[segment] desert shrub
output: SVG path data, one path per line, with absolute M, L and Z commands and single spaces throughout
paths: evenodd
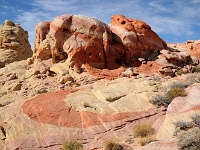
M 157 107 L 161 107 L 162 106 L 166 107 L 171 103 L 171 99 L 170 99 L 165 95 L 158 95 L 154 96 L 153 98 L 151 98 L 149 102 Z
M 187 130 L 192 128 L 193 127 L 195 126 L 190 122 L 178 121 L 174 123 L 175 127 L 175 131 L 174 135 L 178 135 L 176 134 L 178 133 L 182 130 L 187 131 Z
M 149 137 L 142 138 L 139 140 L 139 144 L 142 146 L 146 145 L 153 141 L 151 136 L 147 136 Z
M 177 69 L 176 73 L 179 75 L 182 75 L 184 73 L 182 67 L 181 69 Z
M 154 130 L 151 126 L 152 125 L 148 124 L 144 123 L 145 124 L 139 124 L 135 126 L 134 125 L 133 131 L 133 135 L 136 137 L 145 137 L 149 136 L 153 134 Z
M 178 139 L 178 143 L 177 144 L 180 150 L 199 150 L 200 148 L 200 128 L 193 128 L 189 130 L 188 130 L 183 133 L 179 135 Z
M 118 143 L 120 142 L 116 139 L 108 139 L 110 140 L 106 140 L 105 143 L 105 150 L 123 150 L 123 146 Z
M 180 129 L 181 130 L 185 130 L 185 131 L 193 127 L 193 124 L 190 122 L 179 121 L 174 123 L 175 127 Z
M 175 52 L 180 52 L 180 50 L 176 49 L 172 49 L 174 53 Z
M 196 126 L 200 128 L 200 115 L 196 115 L 198 114 L 191 116 L 192 120 L 195 125 Z
M 194 72 L 200 72 L 200 65 L 198 65 L 194 68 Z
M 187 88 L 190 84 L 191 83 L 187 82 L 183 81 L 185 82 L 174 82 L 170 84 L 169 88 L 171 89 L 175 88 L 179 88 L 183 89 Z
M 180 88 L 173 88 L 169 90 L 166 94 L 168 98 L 172 100 L 177 97 L 181 96 L 182 97 L 187 96 L 187 94 L 184 89 Z
M 77 141 L 75 140 L 71 140 L 73 141 L 68 141 L 63 143 L 63 150 L 83 150 L 83 145 Z
M 149 102 L 157 107 L 163 106 L 166 107 L 169 105 L 174 98 L 181 96 L 184 97 L 182 96 L 187 96 L 187 94 L 183 88 L 178 88 L 174 87 L 176 88 L 171 88 L 167 93 L 162 95 L 162 94 L 157 95 L 150 99 Z

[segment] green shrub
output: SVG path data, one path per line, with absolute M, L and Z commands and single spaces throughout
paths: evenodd
M 105 143 L 105 150 L 123 150 L 123 146 L 118 143 L 120 142 L 116 139 L 108 139 L 110 140 L 106 140 Z
M 134 126 L 133 131 L 133 135 L 136 137 L 144 137 L 151 136 L 153 134 L 154 130 L 151 126 L 150 124 L 144 124 L 146 123 L 142 124 L 141 124 Z
M 177 97 L 181 96 L 182 97 L 187 96 L 187 94 L 184 89 L 180 88 L 173 88 L 169 90 L 166 95 L 167 95 L 168 98 L 172 100 Z
M 183 133 L 179 135 L 178 139 L 178 143 L 177 144 L 180 150 L 200 150 L 200 128 L 193 128 L 189 130 L 188 130 Z
M 63 150 L 83 150 L 83 145 L 76 140 L 71 140 L 73 141 L 68 141 L 63 143 Z

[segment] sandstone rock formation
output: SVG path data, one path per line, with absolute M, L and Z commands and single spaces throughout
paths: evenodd
M 28 32 L 23 29 L 18 23 L 13 23 L 13 22 L 9 20 L 5 20 L 4 24 L 0 26 L 0 68 L 5 66 L 6 64 L 14 62 L 14 61 L 18 61 L 27 59 L 27 58 L 32 56 L 32 52 L 31 47 L 28 40 Z
M 113 40 L 114 42 L 123 46 L 124 54 L 124 59 L 127 63 L 139 57 L 146 58 L 148 58 L 151 54 L 160 52 L 158 51 L 167 47 L 167 45 L 155 32 L 151 30 L 151 27 L 144 22 L 143 21 L 131 19 L 126 17 L 122 15 L 116 15 L 112 17 L 112 20 L 109 26 L 113 34 Z
M 143 57 L 147 58 L 150 54 L 158 51 L 166 47 L 166 43 L 154 32 L 151 29 L 147 24 L 141 21 L 128 19 L 121 15 L 114 16 L 111 23 L 109 27 L 105 24 L 101 22 L 96 19 L 84 16 L 78 15 L 64 15 L 56 17 L 53 22 L 44 22 L 37 24 L 36 29 L 36 35 L 34 53 L 33 59 L 48 59 L 52 57 L 53 63 L 55 63 L 56 59 L 61 60 L 66 59 L 67 64 L 75 70 L 75 71 L 80 72 L 83 64 L 88 64 L 92 67 L 97 68 L 102 68 L 115 69 L 119 67 L 124 63 L 131 64 L 133 60 L 139 57 Z M 145 54 L 147 50 L 149 53 Z
M 92 66 L 98 68 L 105 68 L 106 64 L 106 60 L 108 57 L 111 39 L 111 33 L 107 25 L 101 22 L 96 19 L 80 15 L 63 15 L 57 17 L 50 23 L 39 23 L 36 27 L 36 36 L 34 52 L 34 57 L 42 59 L 42 60 L 49 57 L 52 57 L 54 63 L 57 58 L 61 60 L 65 58 L 71 67 L 73 67 L 79 73 L 81 68 L 82 64 L 88 63 Z
M 200 110 L 200 77 L 199 73 L 193 73 L 194 69 L 199 62 L 198 51 L 198 41 L 190 41 L 181 45 L 175 44 L 167 44 L 155 34 L 146 23 L 138 20 L 129 19 L 121 15 L 117 15 L 113 16 L 112 21 L 108 26 L 96 19 L 79 15 L 63 15 L 57 17 L 51 22 L 43 22 L 36 25 L 36 37 L 33 57 L 27 60 L 17 61 L 6 65 L 0 69 L 0 149 L 44 149 L 53 150 L 62 149 L 62 144 L 66 141 L 76 139 L 83 144 L 84 150 L 102 150 L 105 148 L 104 144 L 107 139 L 117 138 L 125 149 L 150 150 L 177 150 L 178 137 L 174 135 L 175 128 L 174 121 L 191 121 L 191 114 L 199 114 Z M 185 84 L 189 85 L 186 90 L 188 95 L 185 97 L 177 97 L 170 103 L 168 107 L 157 107 L 150 103 L 150 99 L 156 95 L 164 93 L 169 90 L 170 86 L 175 83 L 181 83 L 182 80 Z M 132 133 L 134 126 L 142 123 L 146 123 L 151 125 L 154 129 L 151 143 L 144 146 L 140 145 L 140 138 L 135 138 Z M 17 38 L 12 37 L 9 42 L 1 41 L 4 48 L 9 46 L 18 45 L 11 40 Z M 6 25 L 2 26 L 11 29 L 15 29 L 18 25 L 6 20 Z M 190 73 L 182 75 L 178 73 Z
M 182 51 L 186 51 L 192 56 L 197 57 L 195 58 L 200 59 L 200 51 L 199 53 L 200 45 L 200 40 L 190 40 L 186 42 L 181 44 L 171 44 L 169 43 L 168 45 L 173 48 L 173 49 Z

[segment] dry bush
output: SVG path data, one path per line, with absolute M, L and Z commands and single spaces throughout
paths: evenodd
M 162 106 L 166 107 L 171 103 L 174 98 L 181 96 L 184 97 L 182 96 L 187 96 L 187 94 L 185 90 L 183 90 L 191 84 L 188 82 L 174 82 L 169 86 L 169 90 L 165 93 L 163 94 L 159 94 L 155 96 L 149 100 L 150 103 L 157 107 L 161 107 Z
M 63 150 L 83 150 L 83 145 L 76 140 L 71 140 L 73 141 L 68 141 L 63 143 Z
M 186 81 L 182 82 L 182 81 L 179 82 L 175 81 L 177 82 L 172 82 L 169 86 L 170 89 L 177 88 L 179 88 L 184 89 L 188 87 L 191 83 Z
M 151 136 L 153 134 L 154 130 L 151 126 L 150 124 L 144 124 L 146 123 L 142 124 L 141 124 L 134 126 L 133 131 L 133 135 L 136 137 L 144 137 Z
M 180 150 L 200 150 L 200 128 L 196 128 L 198 127 L 190 129 L 179 135 L 178 139 L 178 143 L 177 144 Z
M 152 142 L 153 141 L 152 136 L 147 136 L 149 137 L 142 138 L 139 140 L 139 144 L 142 146 L 146 145 Z
M 195 126 L 200 128 L 200 115 L 196 114 L 196 115 L 191 116 L 192 120 L 195 125 Z
M 200 65 L 198 65 L 194 68 L 194 72 L 200 72 Z
M 172 100 L 177 97 L 181 96 L 182 97 L 187 96 L 187 94 L 184 89 L 180 88 L 176 88 L 178 87 L 174 88 L 173 88 L 169 90 L 166 94 L 168 98 Z
M 190 122 L 180 121 L 178 121 L 174 123 L 175 127 L 175 131 L 174 135 L 176 135 L 181 131 L 183 130 L 186 131 L 189 129 L 193 128 L 194 126 L 194 124 Z
M 157 95 L 152 98 L 151 98 L 149 102 L 154 105 L 154 106 L 159 107 L 163 106 L 166 107 L 171 103 L 171 99 L 170 99 L 165 95 L 160 95 L 162 94 L 158 95 Z
M 105 146 L 105 150 L 123 150 L 123 146 L 119 144 L 119 140 L 115 139 L 108 139 L 110 140 L 106 140 L 104 144 Z

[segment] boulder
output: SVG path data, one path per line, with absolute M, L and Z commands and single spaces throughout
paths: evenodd
M 13 22 L 9 20 L 5 20 L 4 24 L 0 26 L 0 68 L 5 66 L 5 65 L 13 62 L 27 59 L 27 58 L 32 56 L 32 52 L 30 44 L 28 40 L 28 32 L 23 29 L 18 23 L 13 23 Z
M 109 25 L 109 27 L 113 33 L 113 41 L 117 44 L 119 44 L 123 46 L 124 52 L 124 58 L 127 63 L 131 61 L 136 58 L 141 57 L 148 58 L 151 53 L 155 52 L 155 53 L 160 50 L 167 47 L 167 45 L 155 32 L 151 30 L 151 27 L 144 22 L 143 21 L 127 18 L 125 16 L 121 15 L 116 15 L 112 17 L 112 21 Z
M 104 68 L 106 65 L 106 59 L 108 55 L 111 39 L 111 32 L 107 26 L 107 25 L 96 19 L 85 16 L 79 15 L 62 15 L 55 18 L 51 23 L 47 22 L 37 24 L 36 29 L 36 35 L 34 53 L 34 58 L 47 59 L 51 56 L 54 64 L 57 58 L 59 60 L 65 59 L 68 64 L 78 72 L 80 71 L 82 64 L 88 63 L 92 66 L 96 68 Z

